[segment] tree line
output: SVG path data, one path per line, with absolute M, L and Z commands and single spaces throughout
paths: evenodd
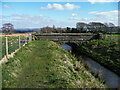
M 88 32 L 93 33 L 120 33 L 120 27 L 116 26 L 112 23 L 104 23 L 104 24 L 100 22 L 91 22 L 88 24 L 82 22 L 78 22 L 76 25 L 76 28 L 72 28 L 68 27 L 64 28 L 55 28 L 54 24 L 53 27 L 47 27 L 49 26 L 41 28 L 41 33 L 90 33 Z
M 91 22 L 87 24 L 87 23 L 82 22 L 78 22 L 77 24 L 76 22 L 76 28 L 67 27 L 65 28 L 56 28 L 54 24 L 53 27 L 48 27 L 50 26 L 43 27 L 37 30 L 37 33 L 39 31 L 41 33 L 90 33 L 88 32 L 93 33 L 120 33 L 120 27 L 118 26 L 116 26 L 112 23 L 107 23 L 95 22 Z M 2 25 L 4 26 L 1 28 L 3 33 L 10 34 L 11 33 L 15 33 L 16 32 L 14 28 L 14 25 L 10 23 L 6 23 Z M 34 33 L 34 30 L 33 31 Z

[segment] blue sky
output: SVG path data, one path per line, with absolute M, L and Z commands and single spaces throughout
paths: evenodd
M 67 27 L 67 26 L 71 27 L 75 27 L 77 22 L 83 22 L 87 23 L 92 22 L 101 22 L 106 23 L 111 22 L 115 24 L 116 26 L 118 23 L 118 3 L 116 2 L 101 2 L 103 3 L 97 2 L 90 2 L 90 0 L 85 2 L 77 2 L 79 1 L 74 2 L 70 1 L 71 2 L 49 2 L 44 2 L 41 0 L 36 0 L 36 2 L 31 2 L 34 0 L 32 0 L 28 2 L 20 2 L 15 2 L 15 0 L 11 0 L 13 2 L 9 2 L 10 0 L 4 0 L 6 1 L 2 2 L 2 24 L 10 22 L 13 23 L 14 27 L 17 28 L 38 28 L 46 26 L 51 26 L 55 25 L 57 27 Z M 37 2 L 38 1 L 40 2 Z

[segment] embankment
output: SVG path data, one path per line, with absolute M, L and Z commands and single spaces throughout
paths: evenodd
M 120 49 L 119 51 L 120 47 L 119 49 L 120 45 L 120 41 L 116 40 L 93 40 L 89 41 L 82 43 L 78 45 L 77 49 L 74 48 L 74 51 L 79 53 L 80 55 L 82 54 L 87 56 L 91 58 L 99 63 L 105 67 L 109 69 L 114 72 L 120 76 Z
M 14 58 L 10 58 L 8 62 L 9 63 L 3 64 L 3 69 L 2 73 L 3 77 L 2 76 L 3 80 L 2 82 L 3 88 L 104 88 L 107 86 L 101 82 L 99 79 L 94 77 L 84 66 L 84 65 L 69 53 L 62 48 L 61 45 L 54 43 L 56 42 L 48 41 L 43 41 L 37 40 L 39 41 L 34 41 L 21 48 L 14 56 Z

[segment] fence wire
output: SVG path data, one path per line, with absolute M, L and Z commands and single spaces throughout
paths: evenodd
M 2 36 L 0 36 L 0 61 L 2 58 Z M 0 35 L 1 35 L 1 34 L 0 33 Z
M 2 58 L 0 60 L 5 56 L 5 37 L 2 36 Z
M 115 34 L 109 35 L 111 34 L 107 34 L 105 35 L 104 33 L 103 37 L 104 39 L 111 40 L 120 40 L 120 35 L 119 34 Z
M 15 50 L 19 48 L 19 46 L 17 45 L 19 45 L 18 41 L 18 37 L 8 37 L 8 54 L 10 54 L 15 51 Z
M 14 51 L 20 48 L 19 45 L 19 36 L 7 36 L 8 50 L 8 54 L 10 54 L 14 52 L 16 52 Z M 0 37 L 3 39 L 0 39 L 1 45 L 0 43 L 0 47 L 2 46 L 1 50 L 0 48 L 0 52 L 2 54 L 2 58 L 1 56 L 0 60 L 6 55 L 6 51 L 5 40 L 5 36 Z M 29 41 L 29 37 L 27 37 L 21 36 L 20 39 L 20 43 L 21 47 L 26 43 L 30 42 Z

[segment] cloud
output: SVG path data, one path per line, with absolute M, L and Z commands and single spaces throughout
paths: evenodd
M 72 16 L 77 16 L 77 14 L 73 13 L 72 12 Z
M 89 12 L 89 14 L 93 14 L 98 17 L 109 17 L 118 16 L 118 10 L 112 10 L 114 11 L 103 12 L 99 12 L 95 11 Z
M 59 4 L 55 4 L 57 3 L 53 4 L 53 6 L 50 4 L 47 5 L 47 7 L 41 7 L 41 9 L 49 9 L 60 10 L 64 10 L 63 6 Z
M 78 22 L 83 22 L 87 23 L 91 22 L 95 22 L 108 23 L 110 22 L 116 24 L 114 25 L 118 25 L 118 18 L 111 18 L 105 19 L 107 18 L 102 19 L 97 17 L 87 18 L 74 17 L 70 17 L 69 20 L 74 20 Z
M 84 18 L 76 17 L 72 17 L 68 19 L 73 20 L 75 20 L 85 22 L 89 23 L 90 22 L 103 22 L 102 19 L 96 17 L 88 18 Z
M 73 4 L 67 3 L 64 5 L 59 4 L 55 3 L 53 5 L 49 4 L 45 7 L 41 7 L 41 9 L 45 9 L 58 10 L 71 10 L 80 8 L 80 6 L 77 6 Z
M 14 9 L 9 6 L 5 4 L 4 3 L 3 8 L 12 9 Z
M 95 4 L 97 2 L 118 2 L 120 0 L 87 0 L 93 4 Z
M 2 23 L 8 23 L 9 22 L 13 24 L 15 28 L 38 28 L 47 26 L 51 26 L 51 28 L 54 24 L 56 27 L 63 27 L 72 26 L 76 26 L 72 24 L 74 23 L 72 23 L 63 21 L 57 21 L 48 17 L 41 15 L 42 14 L 33 16 L 26 14 L 14 14 L 8 17 L 9 16 L 3 16 L 2 21 Z
M 80 8 L 80 6 L 77 6 L 73 4 L 68 3 L 63 6 L 65 8 L 63 9 L 71 10 Z
M 114 11 L 103 12 L 99 12 L 95 11 L 87 13 L 89 14 L 93 14 L 94 16 L 90 18 L 81 18 L 77 16 L 75 17 L 70 17 L 69 20 L 73 20 L 78 21 L 89 23 L 90 22 L 99 22 L 106 23 L 104 22 L 109 23 L 110 22 L 116 24 L 114 25 L 118 25 L 118 10 L 112 10 Z

